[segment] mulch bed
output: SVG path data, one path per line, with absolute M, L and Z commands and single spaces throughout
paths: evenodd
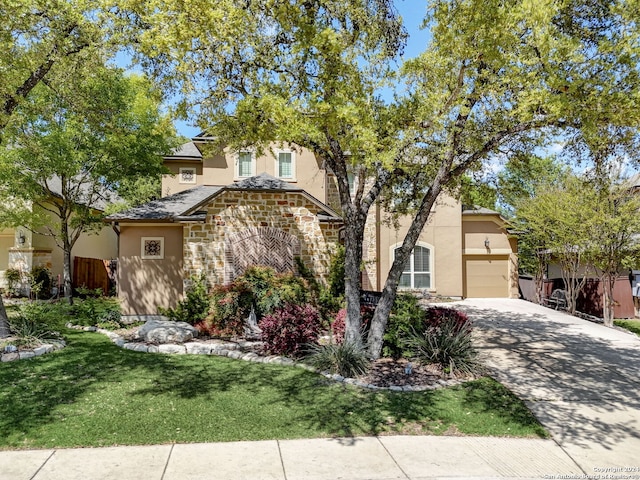
M 361 377 L 361 380 L 367 383 L 381 387 L 419 385 L 429 385 L 437 383 L 441 379 L 451 378 L 444 373 L 439 365 L 432 364 L 422 365 L 411 361 L 411 368 L 412 372 L 409 374 L 405 373 L 405 369 L 409 361 L 405 359 L 400 359 L 396 360 L 389 358 L 383 358 L 374 362 L 366 376 Z

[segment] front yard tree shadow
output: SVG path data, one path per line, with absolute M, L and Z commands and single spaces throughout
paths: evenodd
M 212 356 L 147 354 L 120 349 L 99 334 L 71 331 L 67 334 L 68 346 L 61 351 L 33 359 L 0 365 L 0 429 L 3 433 L 0 448 L 96 446 L 180 442 L 201 442 L 371 435 L 390 433 L 419 434 L 452 431 L 484 435 L 486 423 L 493 421 L 492 415 L 509 415 L 492 434 L 537 435 L 539 427 L 529 425 L 511 412 L 491 412 L 492 406 L 479 400 L 496 394 L 481 381 L 468 384 L 466 393 L 459 387 L 435 391 L 415 392 L 368 391 L 331 381 L 320 375 L 298 368 L 252 363 Z M 477 390 L 474 397 L 468 393 Z

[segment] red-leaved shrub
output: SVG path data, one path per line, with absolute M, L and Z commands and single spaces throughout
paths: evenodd
M 465 313 L 451 308 L 439 307 L 430 307 L 426 309 L 425 322 L 425 329 L 437 329 L 444 323 L 453 322 L 453 329 L 454 333 L 457 333 L 464 329 L 471 329 L 471 323 Z
M 259 323 L 259 327 L 262 331 L 261 337 L 265 345 L 265 349 L 269 354 L 285 355 L 295 357 L 302 356 L 307 345 L 317 343 L 319 334 L 321 330 L 321 319 L 318 310 L 310 304 L 301 305 L 287 304 L 285 306 L 277 310 L 272 314 L 264 316 Z
M 343 343 L 344 339 L 346 324 L 346 320 L 347 314 L 346 309 L 343 308 L 338 311 L 334 320 L 331 325 L 331 331 L 334 342 L 339 344 Z M 362 333 L 364 333 L 368 330 L 372 317 L 373 319 L 374 308 L 369 306 L 361 306 Z

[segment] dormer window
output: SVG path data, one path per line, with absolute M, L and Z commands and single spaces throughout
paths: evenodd
M 282 150 L 277 152 L 276 169 L 277 177 L 284 180 L 295 180 L 295 153 L 290 150 Z
M 179 168 L 179 183 L 184 184 L 196 184 L 196 170 L 193 166 L 188 168 Z
M 236 178 L 247 178 L 255 175 L 255 155 L 251 152 L 247 151 L 243 151 L 238 153 L 236 163 Z

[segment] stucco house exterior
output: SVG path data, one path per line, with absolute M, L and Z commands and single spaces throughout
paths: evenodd
M 322 160 L 309 151 L 296 145 L 273 145 L 269 153 L 260 156 L 253 150 L 235 152 L 228 149 L 212 151 L 208 137 L 196 137 L 163 160 L 173 174 L 164 176 L 162 183 L 163 198 L 150 203 L 106 218 L 119 232 L 118 288 L 124 315 L 153 315 L 162 307 L 174 306 L 188 286 L 190 276 L 204 272 L 211 284 L 226 284 L 251 264 L 269 265 L 281 271 L 294 269 L 294 258 L 298 257 L 322 279 L 327 272 L 332 253 L 340 240 L 343 227 L 335 179 Z M 449 297 L 517 297 L 517 243 L 508 232 L 505 220 L 491 210 L 463 207 L 455 198 L 445 197 L 439 202 L 421 236 L 401 281 L 401 287 Z M 409 223 L 409 219 L 401 220 L 396 228 L 385 223 L 382 208 L 376 204 L 371 210 L 365 233 L 363 289 L 380 290 Z

